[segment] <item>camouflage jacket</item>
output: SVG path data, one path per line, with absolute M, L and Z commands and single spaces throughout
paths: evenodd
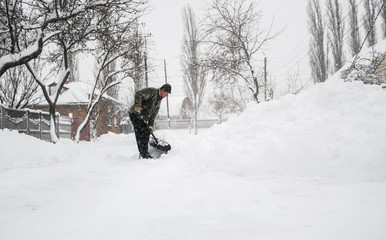
M 129 112 L 134 112 L 134 107 L 135 105 L 139 105 L 143 108 L 142 109 L 141 115 L 148 121 L 149 126 L 154 126 L 155 117 L 156 117 L 159 111 L 162 98 L 159 93 L 159 89 L 155 88 L 145 88 L 141 90 L 140 90 L 135 93 L 135 97 L 134 104 L 130 109 Z

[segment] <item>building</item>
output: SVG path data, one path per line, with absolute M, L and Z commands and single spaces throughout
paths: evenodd
M 71 120 L 71 138 L 74 139 L 79 126 L 87 116 L 87 109 L 92 88 L 91 84 L 83 82 L 66 82 L 62 89 L 61 93 L 58 99 L 56 107 L 56 112 L 63 116 L 69 117 Z M 95 108 L 88 123 L 81 133 L 80 140 L 90 141 L 94 137 L 98 137 L 109 132 L 118 133 L 122 133 L 121 120 L 123 116 L 123 112 L 121 109 L 121 104 L 115 99 L 108 96 L 103 96 Z M 31 108 L 46 111 L 48 111 L 48 104 L 43 100 L 42 102 L 31 107 Z M 56 92 L 56 83 L 48 84 L 48 91 L 51 96 Z
M 386 77 L 386 55 L 385 53 L 382 57 L 382 59 L 378 65 L 375 72 L 378 75 L 384 75 L 382 76 Z

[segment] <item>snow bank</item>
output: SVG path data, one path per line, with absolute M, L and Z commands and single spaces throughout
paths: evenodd
M 46 142 L 28 135 L 5 129 L 0 131 L 0 144 L 1 148 L 0 155 L 0 170 L 22 168 L 36 168 L 54 166 L 58 164 L 74 163 L 88 167 L 93 164 L 110 164 L 115 159 L 129 158 L 133 155 L 138 156 L 132 152 L 136 149 L 134 137 L 123 134 L 119 135 L 111 133 L 104 135 L 99 141 L 93 142 L 82 142 L 78 144 L 68 139 L 62 139 L 56 144 Z M 116 151 L 116 141 L 123 143 L 127 143 L 128 149 Z
M 386 92 L 378 86 L 365 85 L 361 82 L 345 82 L 336 78 L 315 86 L 296 96 L 289 95 L 273 101 L 259 104 L 251 103 L 243 113 L 238 116 L 234 116 L 225 123 L 213 127 L 195 136 L 189 135 L 173 134 L 174 129 L 166 133 L 166 138 L 173 146 L 171 153 L 161 159 L 173 162 L 182 162 L 190 167 L 244 176 L 286 175 L 291 176 L 339 179 L 350 181 L 357 179 L 385 179 L 386 172 Z M 63 139 L 57 144 L 48 143 L 29 136 L 3 129 L 0 133 L 1 154 L 0 169 L 48 166 L 53 164 L 75 161 L 85 165 L 96 162 L 109 164 L 112 159 L 137 159 L 136 145 L 134 136 L 109 134 L 101 138 L 100 141 L 76 144 L 69 140 Z M 127 142 L 127 149 L 115 149 L 116 141 Z
M 187 157 L 194 166 L 205 166 L 212 169 L 238 175 L 291 175 L 313 177 L 343 178 L 347 179 L 364 178 L 386 178 L 386 92 L 378 86 L 365 85 L 361 82 L 354 82 L 346 83 L 339 79 L 332 79 L 324 83 L 315 85 L 310 89 L 297 96 L 289 95 L 270 102 L 258 104 L 251 103 L 246 110 L 239 116 L 235 116 L 225 123 L 214 127 L 203 135 L 189 141 L 178 147 L 182 148 L 176 157 L 185 159 L 186 153 L 194 153 Z
M 45 142 L 24 134 L 20 134 L 16 131 L 12 131 L 5 129 L 0 131 L 0 140 L 1 152 L 0 169 L 8 169 L 21 167 L 44 166 L 51 163 L 57 161 L 54 159 L 58 159 L 57 155 L 52 150 L 48 151 L 44 149 L 56 148 L 57 150 L 61 150 L 57 146 L 47 142 Z
M 384 179 L 386 178 L 386 91 L 377 86 L 366 85 L 361 82 L 344 82 L 338 78 L 333 78 L 326 82 L 316 85 L 296 96 L 289 95 L 273 101 L 259 104 L 251 103 L 243 113 L 238 116 L 234 116 L 225 123 L 215 126 L 208 130 L 202 131 L 197 136 L 176 134 L 176 130 L 165 131 L 166 138 L 173 146 L 171 153 L 160 159 L 170 162 L 180 162 L 189 167 L 244 176 L 261 176 L 274 175 L 337 179 L 346 181 Z M 2 130 L 0 134 L 1 154 L 0 169 L 48 166 L 57 163 L 76 162 L 85 166 L 98 163 L 109 164 L 113 161 L 127 161 L 127 159 L 137 159 L 138 155 L 134 136 L 110 134 L 101 138 L 100 141 L 76 144 L 69 140 L 63 139 L 58 144 L 51 144 L 23 134 Z M 127 143 L 127 148 L 117 148 L 116 141 Z

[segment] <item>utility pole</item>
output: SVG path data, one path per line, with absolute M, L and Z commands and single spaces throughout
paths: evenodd
M 150 37 L 151 37 L 151 33 L 146 33 L 146 31 L 144 29 L 146 24 L 144 23 L 142 23 L 143 31 L 142 29 L 143 33 L 141 35 L 144 39 L 145 43 L 144 58 L 145 75 L 145 84 L 147 88 L 148 86 L 148 73 L 147 56 L 147 38 Z
M 169 104 L 168 97 L 166 98 L 167 104 L 167 111 L 168 125 L 169 130 L 170 128 L 170 123 L 169 108 Z M 165 79 L 165 83 L 167 83 L 167 76 L 166 65 L 166 61 L 164 58 L 164 65 Z
M 265 57 L 264 60 L 264 98 L 266 102 L 267 100 L 267 57 Z
M 145 74 L 145 79 L 146 87 L 148 87 L 148 74 L 147 59 L 147 44 L 146 35 L 145 38 L 145 47 L 144 58 Z

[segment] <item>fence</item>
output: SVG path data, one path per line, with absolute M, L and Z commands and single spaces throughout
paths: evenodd
M 1 106 L 0 107 L 0 129 L 6 129 L 17 130 L 18 132 L 25 133 L 29 135 L 33 136 L 46 141 L 51 141 L 50 132 L 50 118 L 49 113 L 45 112 L 28 110 L 19 110 L 11 109 Z M 56 117 L 56 126 L 60 126 L 60 121 L 63 121 L 62 127 L 56 127 L 56 134 L 60 137 L 71 138 L 71 131 L 67 132 L 68 127 L 68 120 L 62 117 Z M 69 124 L 71 130 L 71 123 L 71 121 Z
M 26 110 L 19 110 L 11 109 L 1 106 L 0 107 L 0 129 L 10 129 L 19 131 L 46 141 L 51 141 L 50 132 L 50 118 L 49 113 L 40 111 Z M 193 128 L 193 122 L 189 120 L 157 120 L 155 123 L 155 129 L 186 129 Z M 59 138 L 66 138 L 71 139 L 72 127 L 72 121 L 69 117 L 57 116 L 56 119 L 56 133 Z M 197 124 L 199 128 L 208 128 L 222 121 L 214 119 L 210 119 L 208 120 L 198 120 Z M 132 127 L 128 127 L 127 132 L 128 133 L 132 132 Z
M 186 120 L 157 120 L 155 123 L 155 128 L 158 129 L 185 129 L 192 128 L 194 127 L 193 122 L 194 121 Z M 221 123 L 221 120 L 214 119 L 211 119 L 207 120 L 197 120 L 197 127 L 200 128 L 208 128 L 214 125 L 215 124 Z
M 64 138 L 71 139 L 72 125 L 72 119 L 68 117 L 62 116 L 61 116 L 57 119 L 59 119 L 59 122 L 57 126 L 60 126 L 57 128 L 59 131 L 59 138 Z

